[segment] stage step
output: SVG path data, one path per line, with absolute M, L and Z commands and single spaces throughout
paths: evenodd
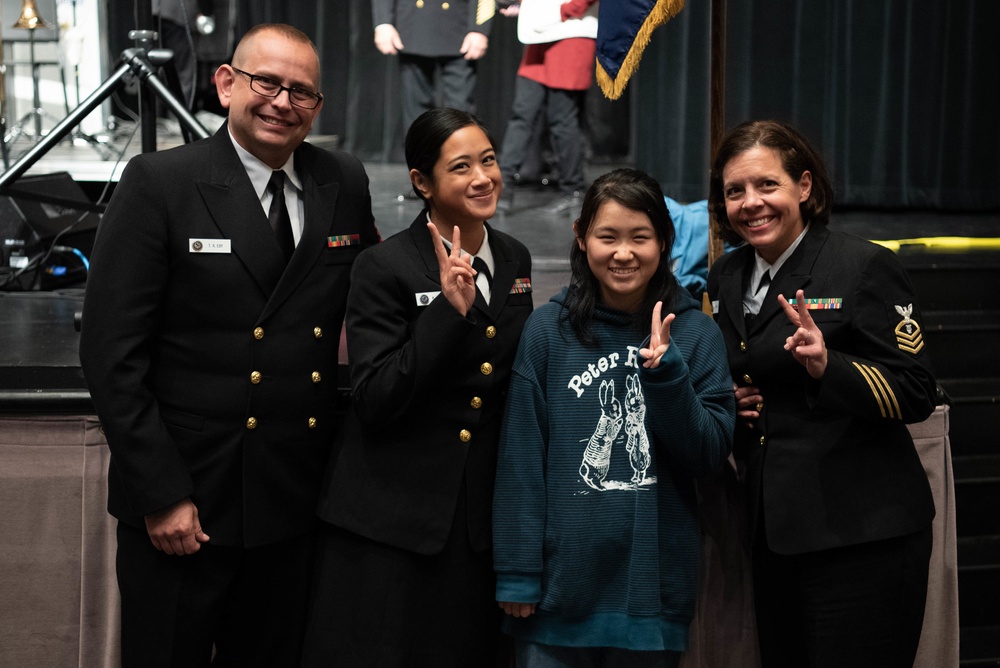
M 1000 590 L 1000 535 L 963 538 L 958 539 L 959 618 L 961 625 L 960 651 L 963 665 L 1000 665 L 1000 663 L 966 663 L 966 661 L 1000 661 L 1000 602 L 997 594 Z
M 959 664 L 961 668 L 997 668 L 1000 664 L 1000 625 L 977 627 L 963 626 L 960 630 L 960 647 L 961 659 Z
M 899 253 L 900 259 L 906 267 L 923 311 L 1000 311 L 1000 252 L 971 252 L 953 254 Z
M 1000 500 L 1000 454 L 968 456 L 953 456 L 953 465 L 955 482 L 956 528 L 959 537 L 1000 535 L 1000 512 L 998 512 L 998 500 Z
M 1000 257 L 998 252 L 923 253 L 911 248 L 898 253 L 913 283 L 923 314 L 922 326 L 935 375 L 951 406 L 949 436 L 951 443 L 955 487 L 961 667 L 965 668 L 1000 667 L 1000 463 Z
M 1000 310 L 974 311 L 925 311 L 923 327 L 925 340 L 930 351 L 931 363 L 938 378 L 963 378 L 1000 377 L 1000 324 Z
M 1000 378 L 996 377 L 970 379 L 955 379 L 939 378 L 938 382 L 948 395 L 951 407 L 950 424 L 950 435 L 953 457 L 985 455 L 1000 453 Z

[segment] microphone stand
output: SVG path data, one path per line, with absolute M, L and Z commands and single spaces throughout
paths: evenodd
M 177 100 L 157 77 L 153 67 L 158 67 L 167 62 L 174 55 L 168 50 L 155 50 L 147 51 L 141 48 L 131 48 L 124 51 L 119 60 L 120 66 L 109 78 L 6 171 L 0 177 L 0 193 L 23 174 L 64 137 L 90 113 L 112 95 L 119 88 L 125 85 L 130 75 L 136 77 L 141 85 L 140 90 L 148 88 L 168 106 L 182 124 L 198 139 L 208 138 L 210 134 L 181 102 Z M 155 99 L 152 95 L 142 96 L 154 107 L 152 112 L 143 111 L 141 118 L 143 133 L 143 152 L 155 151 Z
M 156 150 L 156 98 L 160 99 L 176 116 L 181 125 L 196 139 L 208 138 L 210 134 L 188 110 L 170 91 L 158 77 L 154 68 L 159 68 L 174 56 L 171 50 L 151 48 L 156 37 L 156 31 L 145 29 L 135 29 L 128 34 L 137 45 L 122 52 L 117 70 L 90 95 L 45 135 L 13 165 L 0 175 L 0 194 L 8 194 L 8 188 L 44 155 L 76 127 L 85 117 L 106 100 L 117 90 L 133 80 L 139 82 L 142 152 L 152 152 Z M 152 25 L 151 0 L 136 0 L 137 25 Z

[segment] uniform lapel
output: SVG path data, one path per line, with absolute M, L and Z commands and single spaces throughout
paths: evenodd
M 425 266 L 425 276 L 440 287 L 440 271 L 430 232 L 427 228 L 427 210 L 423 209 L 418 215 L 411 225 L 409 229 L 413 242 Z
M 487 225 L 489 232 L 490 247 L 494 258 L 494 274 L 491 291 L 491 298 L 487 312 L 491 314 L 494 319 L 498 318 L 508 299 L 512 287 L 517 276 L 518 264 L 509 245 Z
M 197 187 L 212 219 L 224 238 L 230 239 L 232 252 L 238 257 L 264 293 L 270 296 L 277 285 L 285 268 L 285 262 L 258 198 L 232 143 L 227 126 L 223 125 L 211 139 L 209 156 L 211 176 L 209 182 L 198 182 Z
M 719 302 L 720 316 L 729 319 L 743 338 L 747 335 L 746 323 L 743 313 L 744 278 L 748 273 L 750 265 L 753 261 L 753 247 L 746 246 L 733 252 L 733 257 L 727 262 L 718 278 L 719 286 Z
M 783 295 L 790 300 L 795 298 L 796 291 L 800 289 L 808 291 L 814 264 L 830 233 L 824 225 L 813 224 L 796 249 L 780 269 L 772 282 L 753 327 L 754 330 L 776 316 L 785 317 L 778 300 L 778 295 Z
M 266 317 L 283 303 L 290 296 L 306 277 L 319 258 L 324 248 L 337 200 L 340 184 L 332 181 L 326 182 L 316 174 L 312 164 L 303 156 L 301 148 L 296 154 L 296 171 L 303 186 L 300 196 L 303 200 L 305 218 L 301 238 L 261 317 Z

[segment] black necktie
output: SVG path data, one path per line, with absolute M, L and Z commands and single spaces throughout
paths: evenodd
M 489 285 L 492 286 L 492 275 L 484 260 L 483 259 L 473 256 L 472 267 L 480 274 L 484 275 Z
M 483 296 L 487 303 L 489 303 L 491 299 L 492 289 L 492 276 L 484 260 L 474 256 L 472 260 L 472 267 L 478 272 L 477 279 L 479 274 L 480 275 L 484 276 L 489 290 L 479 290 Z
M 291 227 L 291 223 L 284 195 L 284 171 L 273 171 L 267 187 L 272 194 L 272 198 L 268 215 L 268 221 L 275 235 L 287 262 L 294 251 L 294 240 Z

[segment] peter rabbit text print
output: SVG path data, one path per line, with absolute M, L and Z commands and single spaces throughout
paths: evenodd
M 625 360 L 616 352 L 599 358 L 595 363 L 587 364 L 587 370 L 572 377 L 567 388 L 575 393 L 577 398 L 597 398 L 596 425 L 583 450 L 579 473 L 583 481 L 591 488 L 598 491 L 617 490 L 635 490 L 642 486 L 655 484 L 656 476 L 646 476 L 650 463 L 650 442 L 645 426 L 646 407 L 638 373 L 631 373 L 625 377 L 625 388 L 616 387 L 614 379 L 602 379 L 601 376 L 621 365 L 638 369 L 641 362 L 637 347 L 628 346 Z M 628 468 L 611 466 L 613 462 L 623 463 L 626 457 L 630 466 L 631 480 L 609 480 L 609 473 L 614 470 L 627 474 Z M 588 389 L 597 389 L 597 396 L 587 392 Z

